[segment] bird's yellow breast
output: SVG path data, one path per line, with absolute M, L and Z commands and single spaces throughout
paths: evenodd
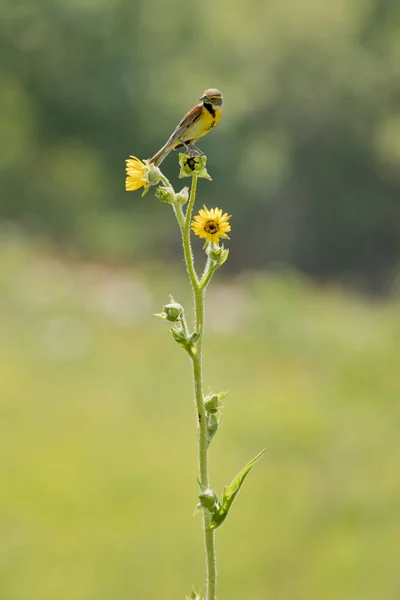
M 188 128 L 184 135 L 183 140 L 192 140 L 194 141 L 207 134 L 211 130 L 216 127 L 220 120 L 222 112 L 221 108 L 213 109 L 211 113 L 206 107 L 202 106 L 200 115 Z
M 222 114 L 222 110 L 219 108 L 214 109 L 211 113 L 206 107 L 203 106 L 201 119 L 203 124 L 204 130 L 202 134 L 203 135 L 209 131 L 217 126 L 221 118 Z

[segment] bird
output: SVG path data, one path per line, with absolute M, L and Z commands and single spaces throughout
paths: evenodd
M 148 161 L 158 167 L 170 152 L 179 148 L 185 147 L 187 151 L 194 155 L 198 156 L 203 154 L 200 149 L 195 146 L 196 141 L 218 125 L 222 115 L 223 95 L 217 88 L 210 88 L 205 91 L 199 101 L 183 118 L 177 126 L 165 144 L 165 145 Z

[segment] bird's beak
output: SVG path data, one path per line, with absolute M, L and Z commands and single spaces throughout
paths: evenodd
M 204 95 L 198 100 L 201 101 L 205 101 L 203 100 L 207 99 L 207 97 L 208 96 Z

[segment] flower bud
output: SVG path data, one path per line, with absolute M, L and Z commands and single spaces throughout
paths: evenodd
M 163 312 L 155 316 L 160 316 L 160 317 L 172 322 L 180 321 L 182 317 L 183 313 L 183 308 L 180 304 L 176 303 L 171 303 L 163 306 Z
M 220 400 L 224 398 L 227 394 L 226 390 L 215 394 L 210 394 L 204 398 L 204 404 L 206 412 L 211 413 L 217 413 L 222 407 Z
M 219 267 L 220 266 L 225 263 L 228 257 L 229 253 L 229 249 L 225 248 L 222 244 L 222 246 L 214 246 L 210 245 L 212 246 L 208 246 L 207 251 L 206 249 L 207 254 L 212 261 L 217 262 Z
M 175 202 L 175 195 L 174 191 L 171 187 L 161 186 L 160 186 L 156 188 L 155 194 L 157 198 L 158 199 L 163 202 L 171 203 Z
M 219 505 L 218 494 L 213 490 L 208 488 L 199 493 L 199 498 L 200 502 L 203 507 L 208 509 L 211 512 L 215 512 L 215 510 L 218 510 Z
M 219 409 L 219 399 L 217 394 L 212 394 L 214 395 L 207 396 L 204 400 L 204 404 L 206 412 L 212 413 L 216 413 Z
M 210 444 L 211 441 L 215 435 L 218 429 L 221 419 L 221 415 L 218 416 L 214 413 L 211 413 L 207 414 L 207 429 L 206 434 L 207 440 L 207 444 Z
M 177 204 L 184 205 L 188 200 L 189 195 L 189 191 L 188 187 L 185 186 L 182 190 L 175 195 L 175 200 L 179 203 Z
M 179 178 L 190 177 L 194 175 L 200 178 L 205 178 L 211 181 L 211 178 L 208 173 L 206 169 L 207 157 L 204 155 L 197 156 L 193 156 L 187 153 L 179 153 L 179 162 L 181 169 L 180 168 Z

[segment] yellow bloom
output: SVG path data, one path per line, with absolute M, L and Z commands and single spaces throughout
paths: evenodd
M 134 191 L 146 185 L 148 180 L 147 179 L 147 174 L 148 168 L 145 163 L 135 157 L 131 156 L 126 161 L 126 169 L 127 175 L 125 185 L 126 183 L 126 191 Z
M 222 214 L 222 210 L 218 208 L 210 209 L 210 211 L 205 205 L 194 218 L 194 220 L 191 225 L 193 231 L 199 238 L 205 238 L 207 242 L 213 242 L 217 244 L 219 243 L 219 238 L 229 239 L 227 232 L 231 231 L 231 227 L 228 221 L 230 217 L 227 213 Z
M 126 189 L 128 191 L 134 191 L 142 187 L 145 188 L 142 195 L 146 194 L 151 186 L 156 185 L 160 180 L 162 173 L 154 164 L 150 163 L 147 160 L 143 161 L 131 155 L 130 158 L 126 160 L 126 169 L 127 175 L 125 183 Z

